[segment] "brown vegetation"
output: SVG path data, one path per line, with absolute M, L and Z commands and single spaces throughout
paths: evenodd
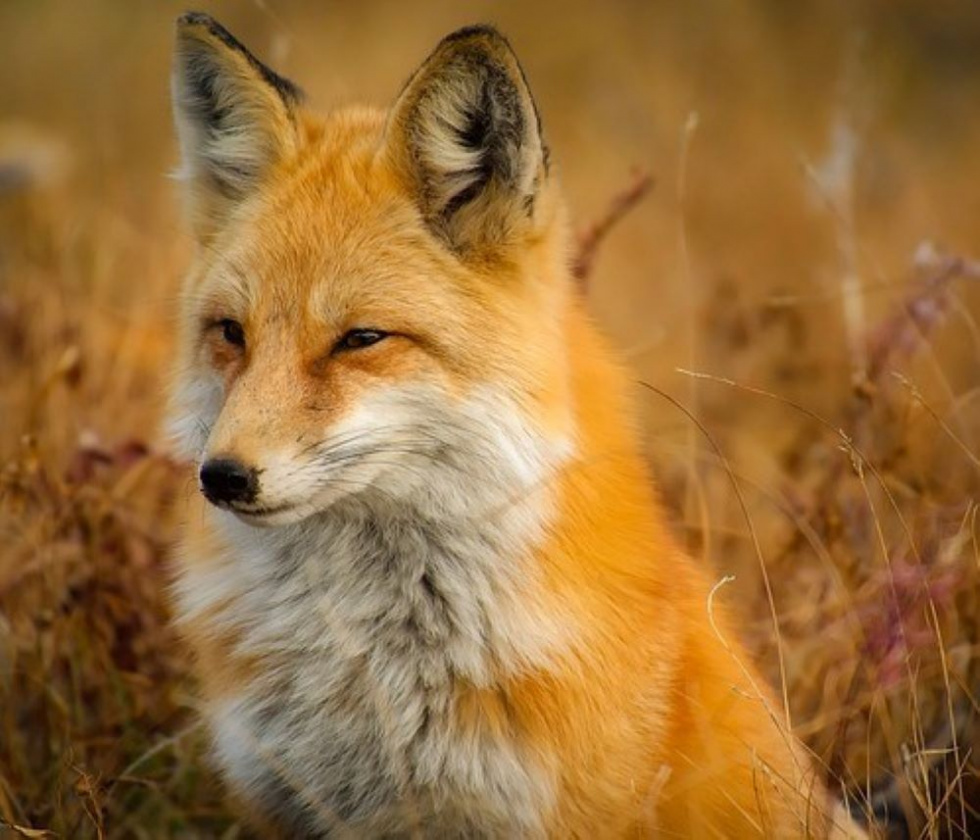
M 308 82 L 314 103 L 388 98 L 439 35 L 474 18 L 491 19 L 509 33 L 526 64 L 584 241 L 580 266 L 595 315 L 618 342 L 647 388 L 637 387 L 653 464 L 690 549 L 729 583 L 717 591 L 741 608 L 747 641 L 788 703 L 791 723 L 858 808 L 900 809 L 913 837 L 967 836 L 977 831 L 980 661 L 980 266 L 977 103 L 980 99 L 980 14 L 967 3 L 743 4 L 739 10 L 710 0 L 697 4 L 481 4 L 430 3 L 406 20 L 403 6 L 381 1 L 349 10 L 308 3 L 203 4 L 286 73 Z M 0 835 L 80 837 L 234 837 L 240 831 L 204 758 L 206 739 L 196 722 L 186 654 L 168 628 L 169 549 L 194 477 L 170 459 L 159 426 L 168 371 L 174 298 L 188 248 L 165 173 L 174 161 L 166 86 L 174 5 L 44 2 L 1 7 L 0 174 Z M 656 188 L 606 235 L 643 182 L 628 180 L 633 164 L 656 176 Z

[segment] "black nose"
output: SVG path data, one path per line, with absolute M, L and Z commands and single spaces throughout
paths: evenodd
M 244 465 L 237 460 L 226 458 L 217 458 L 206 461 L 200 469 L 200 482 L 203 493 L 211 502 L 251 502 L 256 498 L 258 487 L 258 476 L 257 471 Z

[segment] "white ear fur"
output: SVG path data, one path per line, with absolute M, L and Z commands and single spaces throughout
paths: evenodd
M 196 230 L 203 235 L 219 225 L 232 205 L 248 195 L 272 166 L 295 151 L 298 139 L 292 111 L 302 95 L 297 87 L 265 66 L 217 22 L 202 13 L 187 13 L 178 20 L 172 83 L 173 108 L 182 157 L 179 178 L 186 183 L 189 207 Z
M 547 151 L 542 142 L 537 112 L 518 62 L 506 39 L 490 27 L 469 27 L 446 37 L 407 84 L 393 110 L 388 129 L 388 141 L 410 178 L 421 209 L 430 225 L 453 249 L 463 251 L 475 246 L 499 244 L 511 237 L 533 216 L 536 196 L 547 173 Z

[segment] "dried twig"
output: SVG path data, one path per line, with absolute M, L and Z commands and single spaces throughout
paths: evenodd
M 869 422 L 875 394 L 894 365 L 914 356 L 928 336 L 943 320 L 948 306 L 951 284 L 958 279 L 980 280 L 980 262 L 959 256 L 942 254 L 926 241 L 918 247 L 914 260 L 914 269 L 919 280 L 895 310 L 867 335 L 864 356 L 867 365 L 855 382 L 851 399 L 843 411 L 842 426 L 853 439 L 863 446 L 868 445 L 871 432 Z M 825 507 L 824 503 L 837 496 L 840 479 L 847 464 L 846 459 L 836 459 L 814 491 L 813 498 L 820 501 L 814 503 L 808 518 L 816 517 Z
M 599 246 L 614 226 L 648 194 L 654 183 L 654 177 L 648 172 L 640 170 L 635 172 L 629 185 L 613 197 L 605 213 L 579 233 L 577 250 L 572 267 L 572 272 L 584 292 L 587 288 L 587 281 L 592 271 L 594 262 Z
M 956 278 L 980 279 L 980 263 L 955 255 L 939 254 L 929 242 L 919 246 L 915 259 L 915 267 L 925 276 L 917 288 L 905 300 L 899 309 L 876 328 L 867 339 L 867 354 L 866 383 L 875 384 L 881 379 L 889 363 L 897 356 L 911 356 L 928 333 L 943 319 L 948 303 L 948 287 Z

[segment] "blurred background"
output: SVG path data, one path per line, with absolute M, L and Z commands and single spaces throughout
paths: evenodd
M 603 240 L 586 291 L 593 314 L 634 371 L 650 456 L 679 531 L 696 557 L 734 579 L 721 593 L 743 617 L 746 641 L 789 706 L 795 727 L 858 811 L 888 813 L 891 836 L 971 836 L 980 802 L 976 761 L 980 550 L 980 265 L 980 4 L 968 0 L 607 2 L 337 2 L 198 2 L 276 70 L 302 84 L 316 110 L 357 101 L 385 105 L 440 37 L 468 22 L 493 22 L 508 35 L 524 64 L 577 228 L 584 230 L 639 173 L 651 173 L 654 187 Z M 177 165 L 168 91 L 173 21 L 187 6 L 165 0 L 5 0 L 0 7 L 0 693 L 0 836 L 33 827 L 72 837 L 234 837 L 240 832 L 203 757 L 186 654 L 167 627 L 166 582 L 182 498 L 196 490 L 185 466 L 170 459 L 159 425 L 167 387 L 177 289 L 190 252 L 170 171 Z

